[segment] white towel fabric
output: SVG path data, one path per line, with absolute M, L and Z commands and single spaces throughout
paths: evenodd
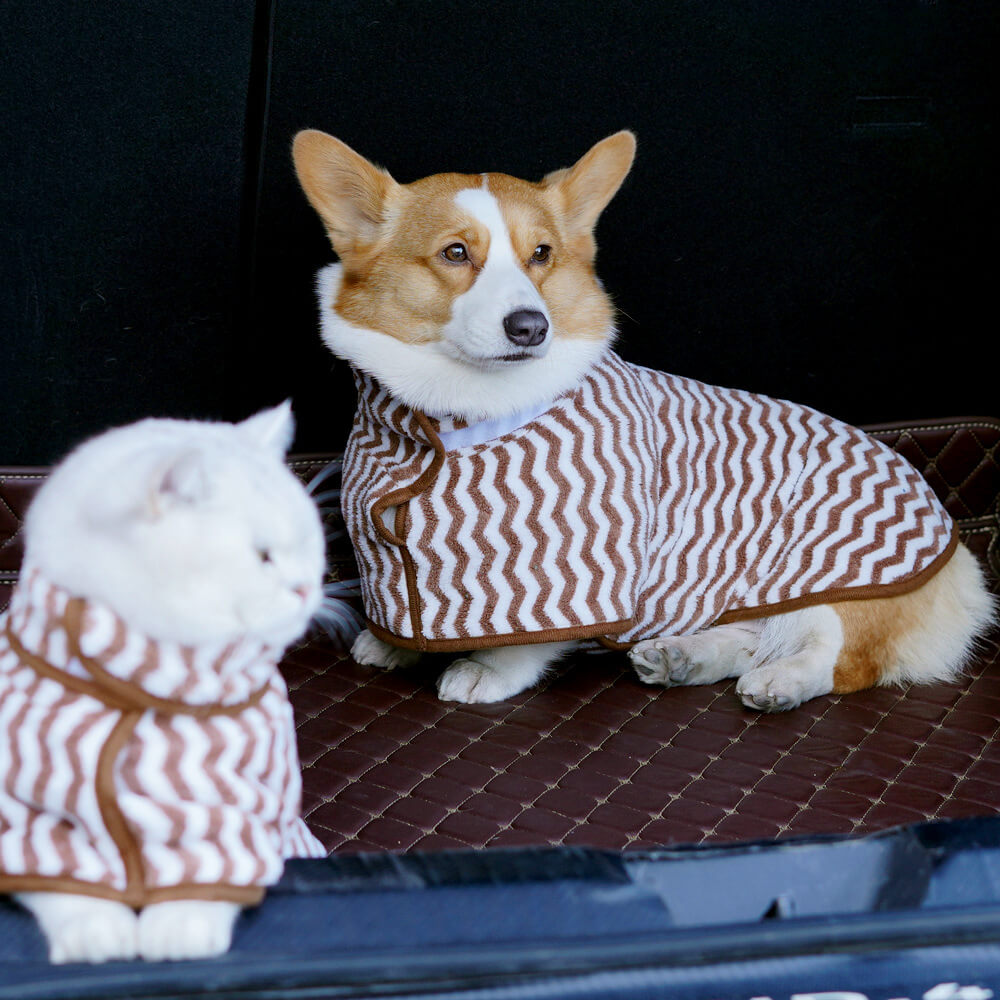
M 174 898 L 221 899 L 250 905 L 281 876 L 285 858 L 326 854 L 299 816 L 301 783 L 291 706 L 272 650 L 249 640 L 217 648 L 194 648 L 153 641 L 132 631 L 108 608 L 72 597 L 33 568 L 24 569 L 7 614 L 0 618 L 0 892 L 47 890 L 101 895 L 137 906 Z
M 819 602 L 897 594 L 918 586 L 946 562 L 957 541 L 954 524 L 926 482 L 901 456 L 857 429 L 802 405 L 709 385 L 628 364 L 609 351 L 576 389 L 557 400 L 542 414 L 492 440 L 446 449 L 462 421 L 427 417 L 391 397 L 367 374 L 356 372 L 360 403 L 344 462 L 343 509 L 361 570 L 363 597 L 372 633 L 398 646 L 437 651 L 593 637 L 624 645 L 660 635 L 691 633 L 717 622 L 769 614 Z

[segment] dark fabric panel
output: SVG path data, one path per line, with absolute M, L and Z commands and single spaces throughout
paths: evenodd
M 996 210 L 991 169 L 995 159 L 997 6 L 987 1 L 736 5 L 718 0 L 673 4 L 489 4 L 475 10 L 453 0 L 403 6 L 387 0 L 352 4 L 248 0 L 222 13 L 207 5 L 67 4 L 11 0 L 0 8 L 4 45 L 0 74 L 8 100 L 0 125 L 0 254 L 6 265 L 0 296 L 0 457 L 9 464 L 47 464 L 87 433 L 149 413 L 234 417 L 291 395 L 300 418 L 299 451 L 340 448 L 353 410 L 353 386 L 317 342 L 312 279 L 331 253 L 292 176 L 288 145 L 297 128 L 315 125 L 339 135 L 407 180 L 441 169 L 498 169 L 531 177 L 572 161 L 598 138 L 625 125 L 638 131 L 641 147 L 635 172 L 600 224 L 600 271 L 622 310 L 622 352 L 630 359 L 713 381 L 801 399 L 857 423 L 993 410 L 995 376 L 976 356 L 988 343 Z M 241 228 L 241 210 L 258 224 Z
M 5 266 L 0 292 L 0 451 L 5 461 L 44 465 L 86 434 L 146 415 L 222 416 L 243 403 L 232 378 L 236 342 L 232 323 L 238 278 L 244 130 L 254 11 L 253 0 L 223 6 L 190 2 L 166 4 L 64 3 L 57 0 L 9 0 L 0 6 L 0 80 L 6 99 L 0 126 L 0 256 Z
M 244 360 L 248 384 L 292 394 L 301 418 L 300 449 L 341 448 L 353 408 L 353 386 L 317 342 L 312 273 L 332 257 L 318 222 L 297 190 L 288 153 L 294 132 L 307 125 L 335 133 L 405 181 L 443 169 L 504 171 L 533 178 L 572 161 L 602 136 L 625 126 L 637 130 L 640 150 L 634 172 L 600 224 L 600 272 L 622 311 L 622 352 L 628 359 L 704 379 L 803 400 L 856 423 L 995 410 L 995 375 L 972 358 L 988 342 L 996 210 L 991 173 L 996 102 L 996 45 L 1000 8 L 988 2 L 799 3 L 737 4 L 721 0 L 666 4 L 567 3 L 469 5 L 450 0 L 403 6 L 386 0 L 348 5 L 278 0 L 256 256 L 255 315 Z

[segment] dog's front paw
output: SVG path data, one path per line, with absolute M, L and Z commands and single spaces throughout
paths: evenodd
M 388 670 L 398 667 L 411 666 L 419 660 L 420 656 L 419 652 L 394 646 L 379 639 L 366 629 L 359 634 L 353 644 L 351 651 L 351 657 L 356 663 Z
M 504 671 L 479 662 L 473 659 L 457 659 L 440 676 L 437 687 L 440 700 L 467 703 L 490 703 L 502 701 L 518 693 L 523 688 Z
M 138 926 L 138 947 L 140 956 L 148 961 L 167 961 L 206 958 L 222 955 L 230 948 L 233 926 L 241 908 L 237 904 L 221 901 L 178 900 L 149 905 L 140 912 Z

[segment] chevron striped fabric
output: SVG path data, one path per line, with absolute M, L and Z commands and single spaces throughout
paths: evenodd
M 360 404 L 345 458 L 343 508 L 362 573 L 363 596 L 372 632 L 394 644 L 433 651 L 593 637 L 621 646 L 660 635 L 690 633 L 717 622 L 772 613 L 811 603 L 895 594 L 917 586 L 944 564 L 956 544 L 955 526 L 926 482 L 901 456 L 858 430 L 801 405 L 631 366 L 609 351 L 581 385 L 534 419 L 492 440 L 446 450 L 440 438 L 464 426 L 458 420 L 429 418 L 392 398 L 368 375 L 356 372 Z
M 133 632 L 108 608 L 74 598 L 33 569 L 25 569 L 0 626 L 0 892 L 51 890 L 101 895 L 137 906 L 170 898 L 206 898 L 253 904 L 280 877 L 286 857 L 326 854 L 299 816 L 301 784 L 291 709 L 274 651 L 247 641 L 211 650 L 154 642 Z

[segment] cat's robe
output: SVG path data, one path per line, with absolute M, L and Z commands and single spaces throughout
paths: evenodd
M 25 564 L 7 614 L 0 618 L 0 891 L 12 893 L 38 917 L 54 961 L 198 957 L 227 949 L 235 916 L 280 877 L 286 857 L 326 854 L 299 816 L 301 784 L 292 713 L 277 663 L 288 644 L 302 635 L 321 603 L 325 540 L 317 507 L 283 461 L 293 428 L 287 403 L 236 425 L 151 419 L 99 435 L 70 454 L 42 486 L 25 517 Z

